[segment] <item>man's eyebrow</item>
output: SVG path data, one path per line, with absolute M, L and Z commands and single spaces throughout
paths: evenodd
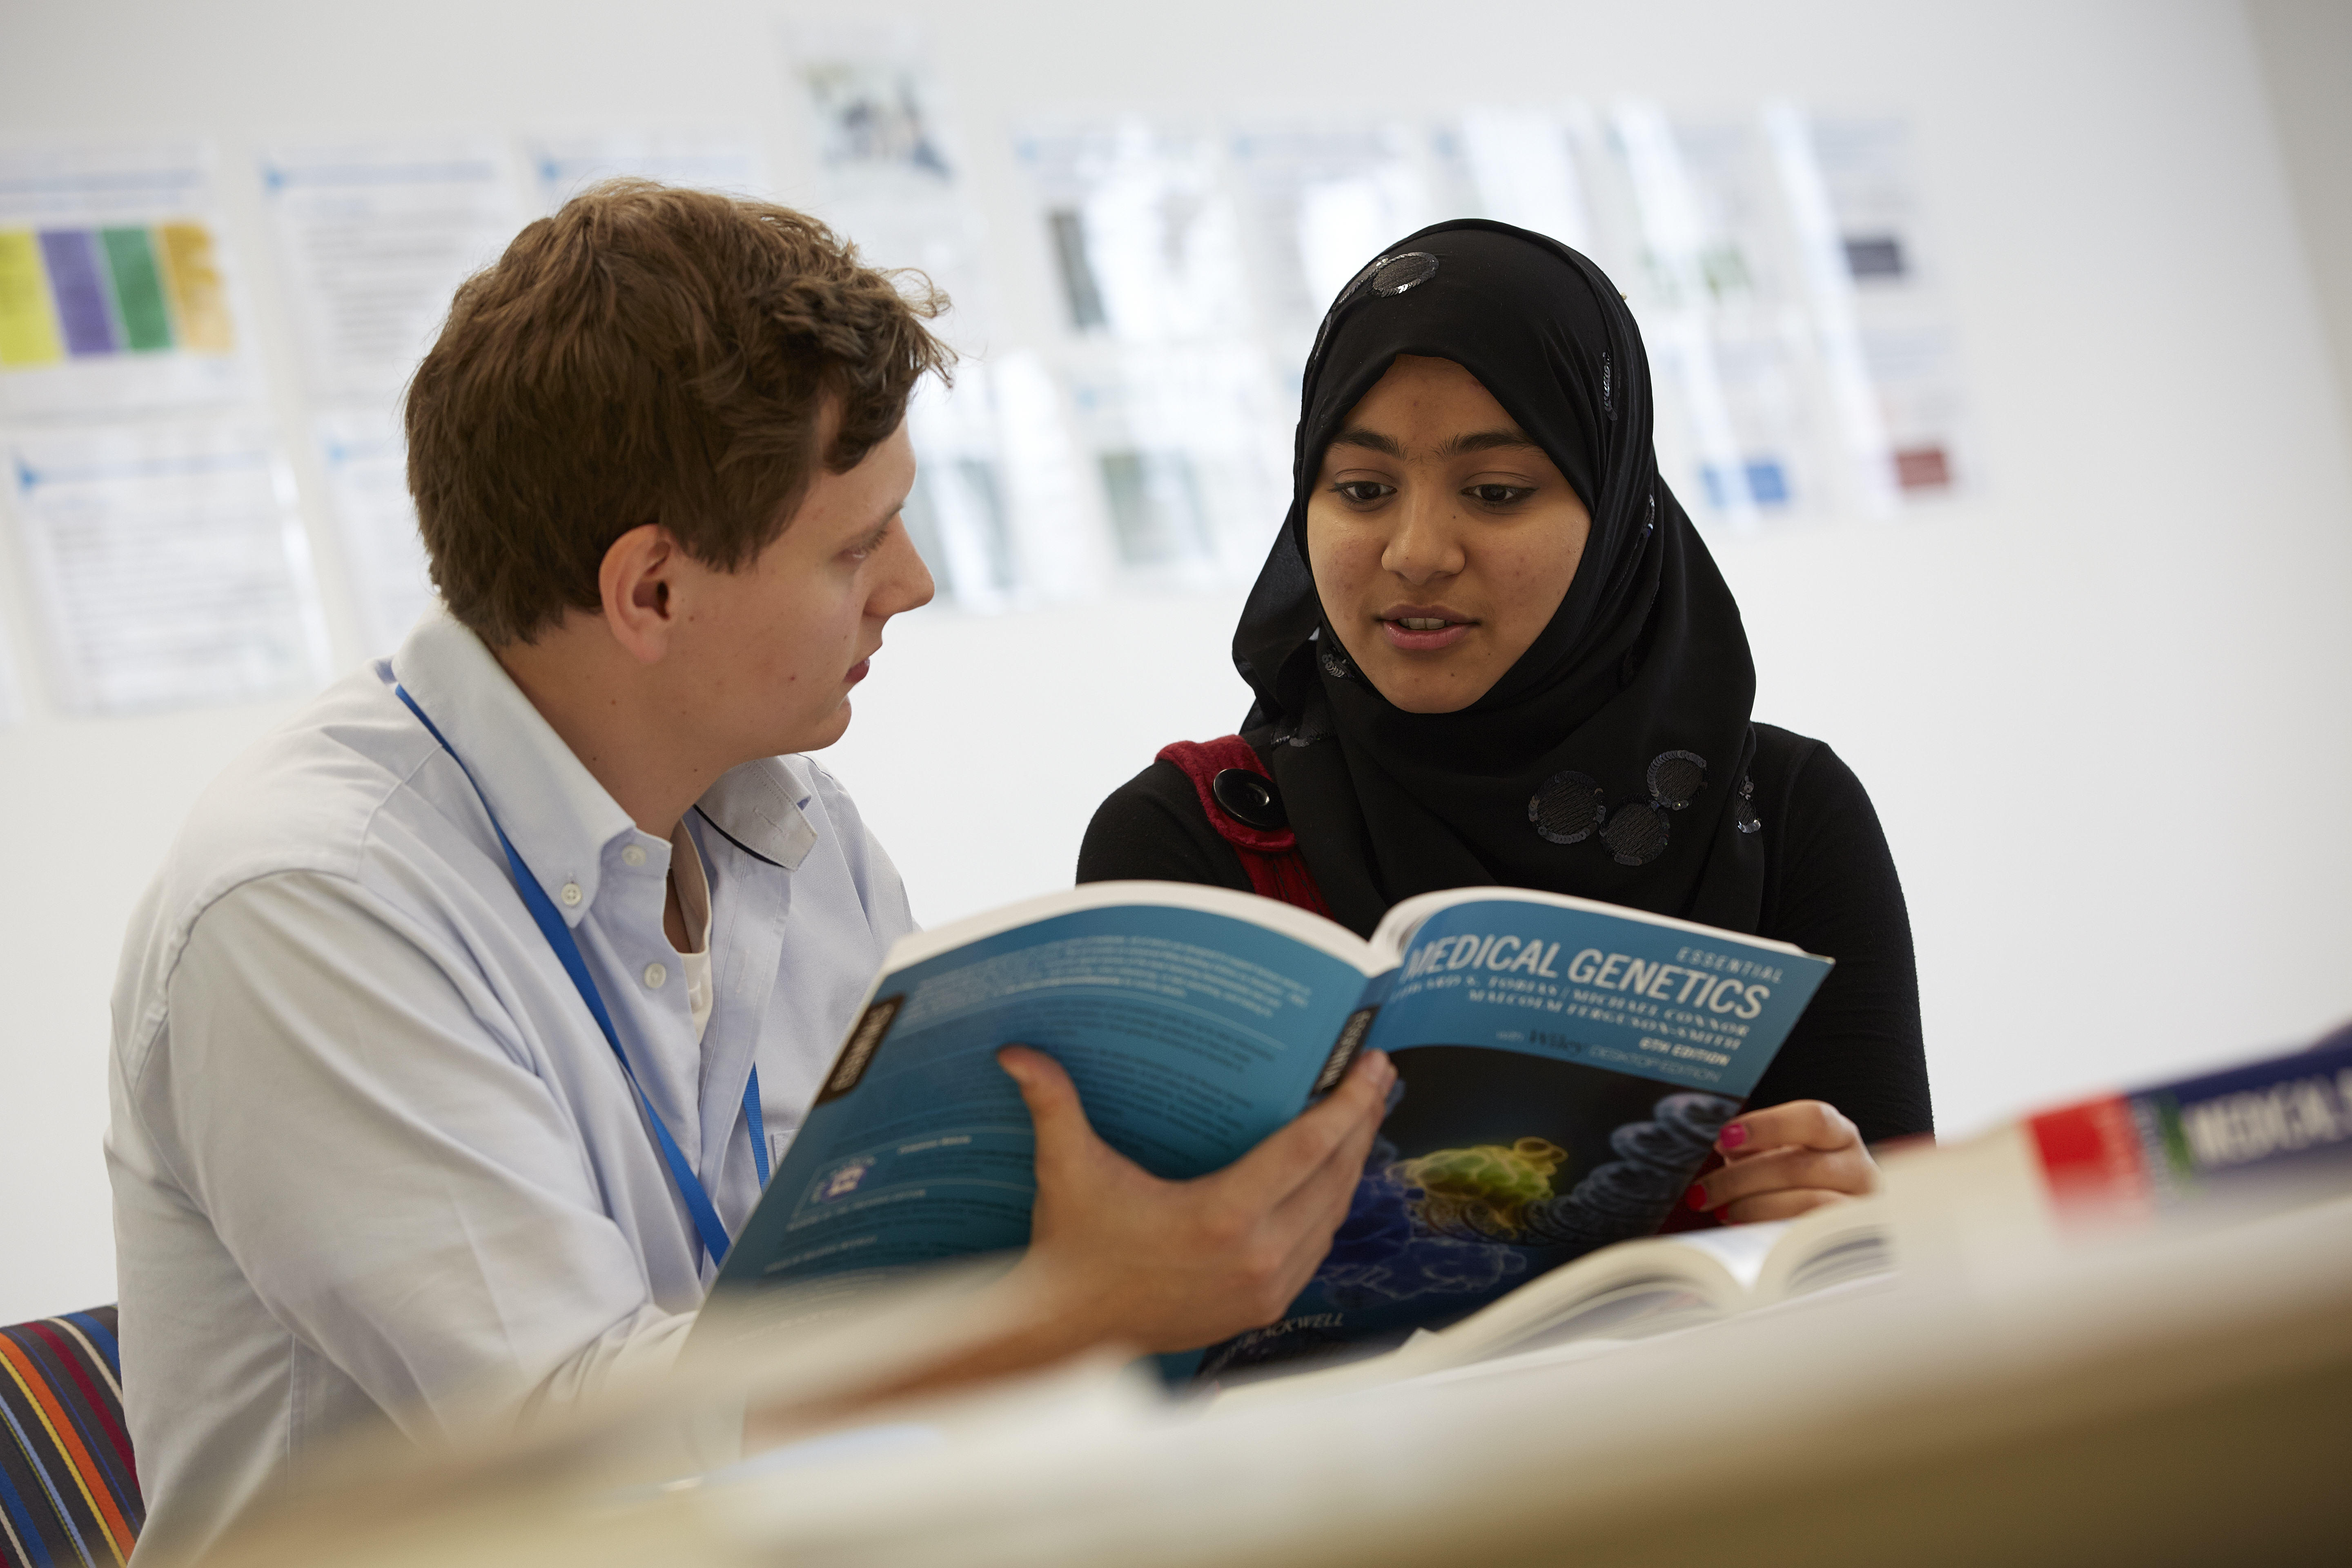
M 1516 426 L 1462 434 L 1450 438 L 1440 447 L 1439 458 L 1450 458 L 1472 452 L 1507 448 L 1538 448 L 1538 445 Z
M 1402 443 L 1393 437 L 1366 427 L 1349 426 L 1331 438 L 1329 445 L 1334 447 L 1345 446 L 1370 449 L 1402 460 L 1405 456 Z

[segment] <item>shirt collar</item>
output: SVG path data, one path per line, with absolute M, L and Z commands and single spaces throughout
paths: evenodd
M 778 759 L 761 759 L 737 766 L 720 776 L 697 805 L 708 822 L 742 850 L 787 870 L 796 869 L 816 842 L 817 835 L 803 809 L 806 801 L 788 768 Z
M 392 662 L 392 673 L 437 727 L 477 783 L 502 829 L 569 925 L 577 924 L 596 898 L 605 850 L 617 840 L 636 840 L 649 849 L 660 842 L 643 834 L 523 694 L 478 635 L 437 609 L 418 623 Z M 786 870 L 796 869 L 817 842 L 797 782 L 781 760 L 760 758 L 722 773 L 697 805 L 708 822 L 740 848 Z M 567 883 L 581 891 L 575 901 L 562 895 Z
M 488 648 L 474 633 L 440 610 L 421 620 L 393 659 L 392 673 L 438 729 L 472 777 L 509 841 L 569 924 L 578 924 L 596 898 L 604 849 L 616 839 L 642 840 L 648 848 L 663 841 L 645 836 L 523 694 Z

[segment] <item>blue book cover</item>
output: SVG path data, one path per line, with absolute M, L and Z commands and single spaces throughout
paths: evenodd
M 1097 1133 L 1156 1175 L 1181 1180 L 1227 1165 L 1337 1082 L 1359 1048 L 1390 1051 L 1401 1079 L 1349 1215 L 1310 1288 L 1277 1324 L 1206 1352 L 1204 1373 L 1396 1342 L 1415 1328 L 1451 1321 L 1584 1251 L 1657 1229 L 1832 965 L 1790 946 L 1583 900 L 1506 888 L 1454 890 L 1400 904 L 1368 942 L 1323 918 L 1246 894 L 1173 883 L 1090 884 L 902 942 L 893 952 L 814 1106 L 713 1287 L 733 1299 L 834 1291 L 945 1258 L 1018 1249 L 1028 1241 L 1034 1144 L 1024 1105 L 993 1054 L 1009 1042 L 1036 1047 L 1068 1069 Z

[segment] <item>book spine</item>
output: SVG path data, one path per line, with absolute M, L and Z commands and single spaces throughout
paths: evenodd
M 2063 1217 L 2145 1215 L 2264 1181 L 2341 1180 L 2352 1185 L 2352 1040 L 2332 1040 L 2315 1049 L 2135 1092 L 2099 1097 L 2041 1113 L 2026 1121 L 2051 1200 Z

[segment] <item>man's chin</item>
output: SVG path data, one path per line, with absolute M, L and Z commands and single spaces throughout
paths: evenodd
M 792 731 L 786 742 L 774 748 L 775 754 L 803 753 L 824 749 L 838 742 L 849 729 L 854 714 L 852 703 L 845 696 L 835 709 L 822 718 L 803 724 Z

